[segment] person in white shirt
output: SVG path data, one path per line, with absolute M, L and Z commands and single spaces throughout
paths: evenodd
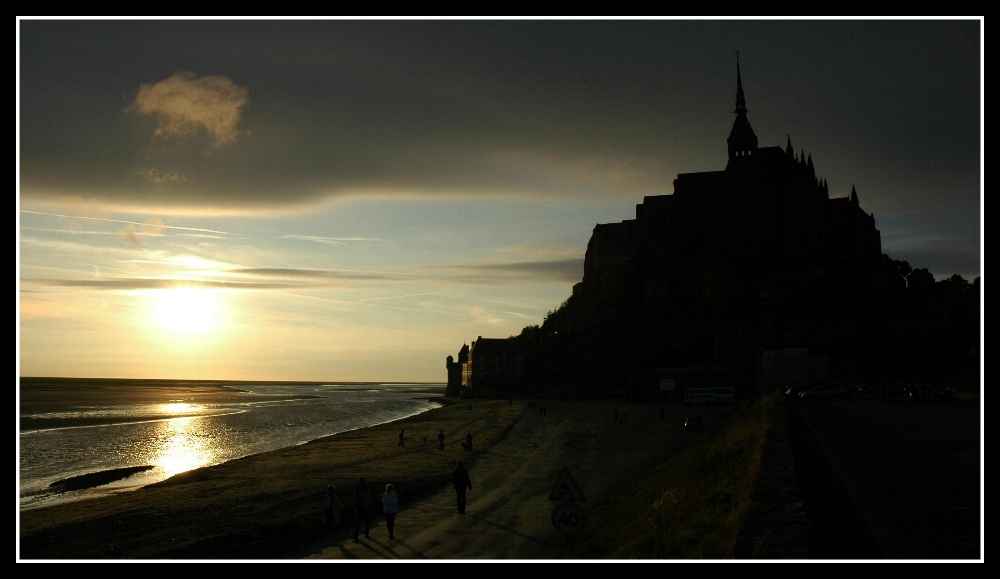
M 394 490 L 392 484 L 387 484 L 385 488 L 385 492 L 382 496 L 383 511 L 385 515 L 387 528 L 390 540 L 394 539 L 394 528 L 396 515 L 399 509 L 398 500 L 398 495 Z
M 327 492 L 322 501 L 322 517 L 325 528 L 328 532 L 332 532 L 336 531 L 340 516 L 340 499 L 336 492 L 336 488 L 333 484 L 327 487 Z

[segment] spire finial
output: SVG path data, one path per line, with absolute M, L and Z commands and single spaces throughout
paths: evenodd
M 736 50 L 737 69 L 737 85 L 736 108 L 735 112 L 738 114 L 745 114 L 746 110 L 745 100 L 742 86 L 739 62 L 739 50 Z

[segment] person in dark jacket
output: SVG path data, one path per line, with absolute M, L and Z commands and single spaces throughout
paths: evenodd
M 466 491 L 472 489 L 472 484 L 468 472 L 464 467 L 464 463 L 461 459 L 456 462 L 457 467 L 453 472 L 453 483 L 457 496 L 457 509 L 459 514 L 464 514 L 466 507 Z
M 352 505 L 354 513 L 354 523 L 352 537 L 356 543 L 358 540 L 360 527 L 363 521 L 365 537 L 368 537 L 370 532 L 370 513 L 374 498 L 372 490 L 366 481 L 365 477 L 360 477 L 357 485 L 355 486 L 352 501 Z

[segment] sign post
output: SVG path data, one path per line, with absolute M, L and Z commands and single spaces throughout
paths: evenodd
M 580 532 L 586 527 L 587 521 L 586 514 L 582 507 L 578 505 L 576 501 L 585 502 L 587 498 L 578 484 L 569 471 L 568 467 L 564 467 L 556 481 L 550 493 L 549 500 L 562 501 L 556 505 L 552 513 L 552 522 L 556 529 L 570 537 Z

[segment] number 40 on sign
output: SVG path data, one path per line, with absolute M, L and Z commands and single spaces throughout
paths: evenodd
M 567 501 L 562 503 L 557 504 L 552 513 L 552 522 L 556 529 L 569 536 L 573 535 L 580 532 L 586 527 L 587 521 L 586 515 L 583 509 L 576 503 L 571 501 Z

